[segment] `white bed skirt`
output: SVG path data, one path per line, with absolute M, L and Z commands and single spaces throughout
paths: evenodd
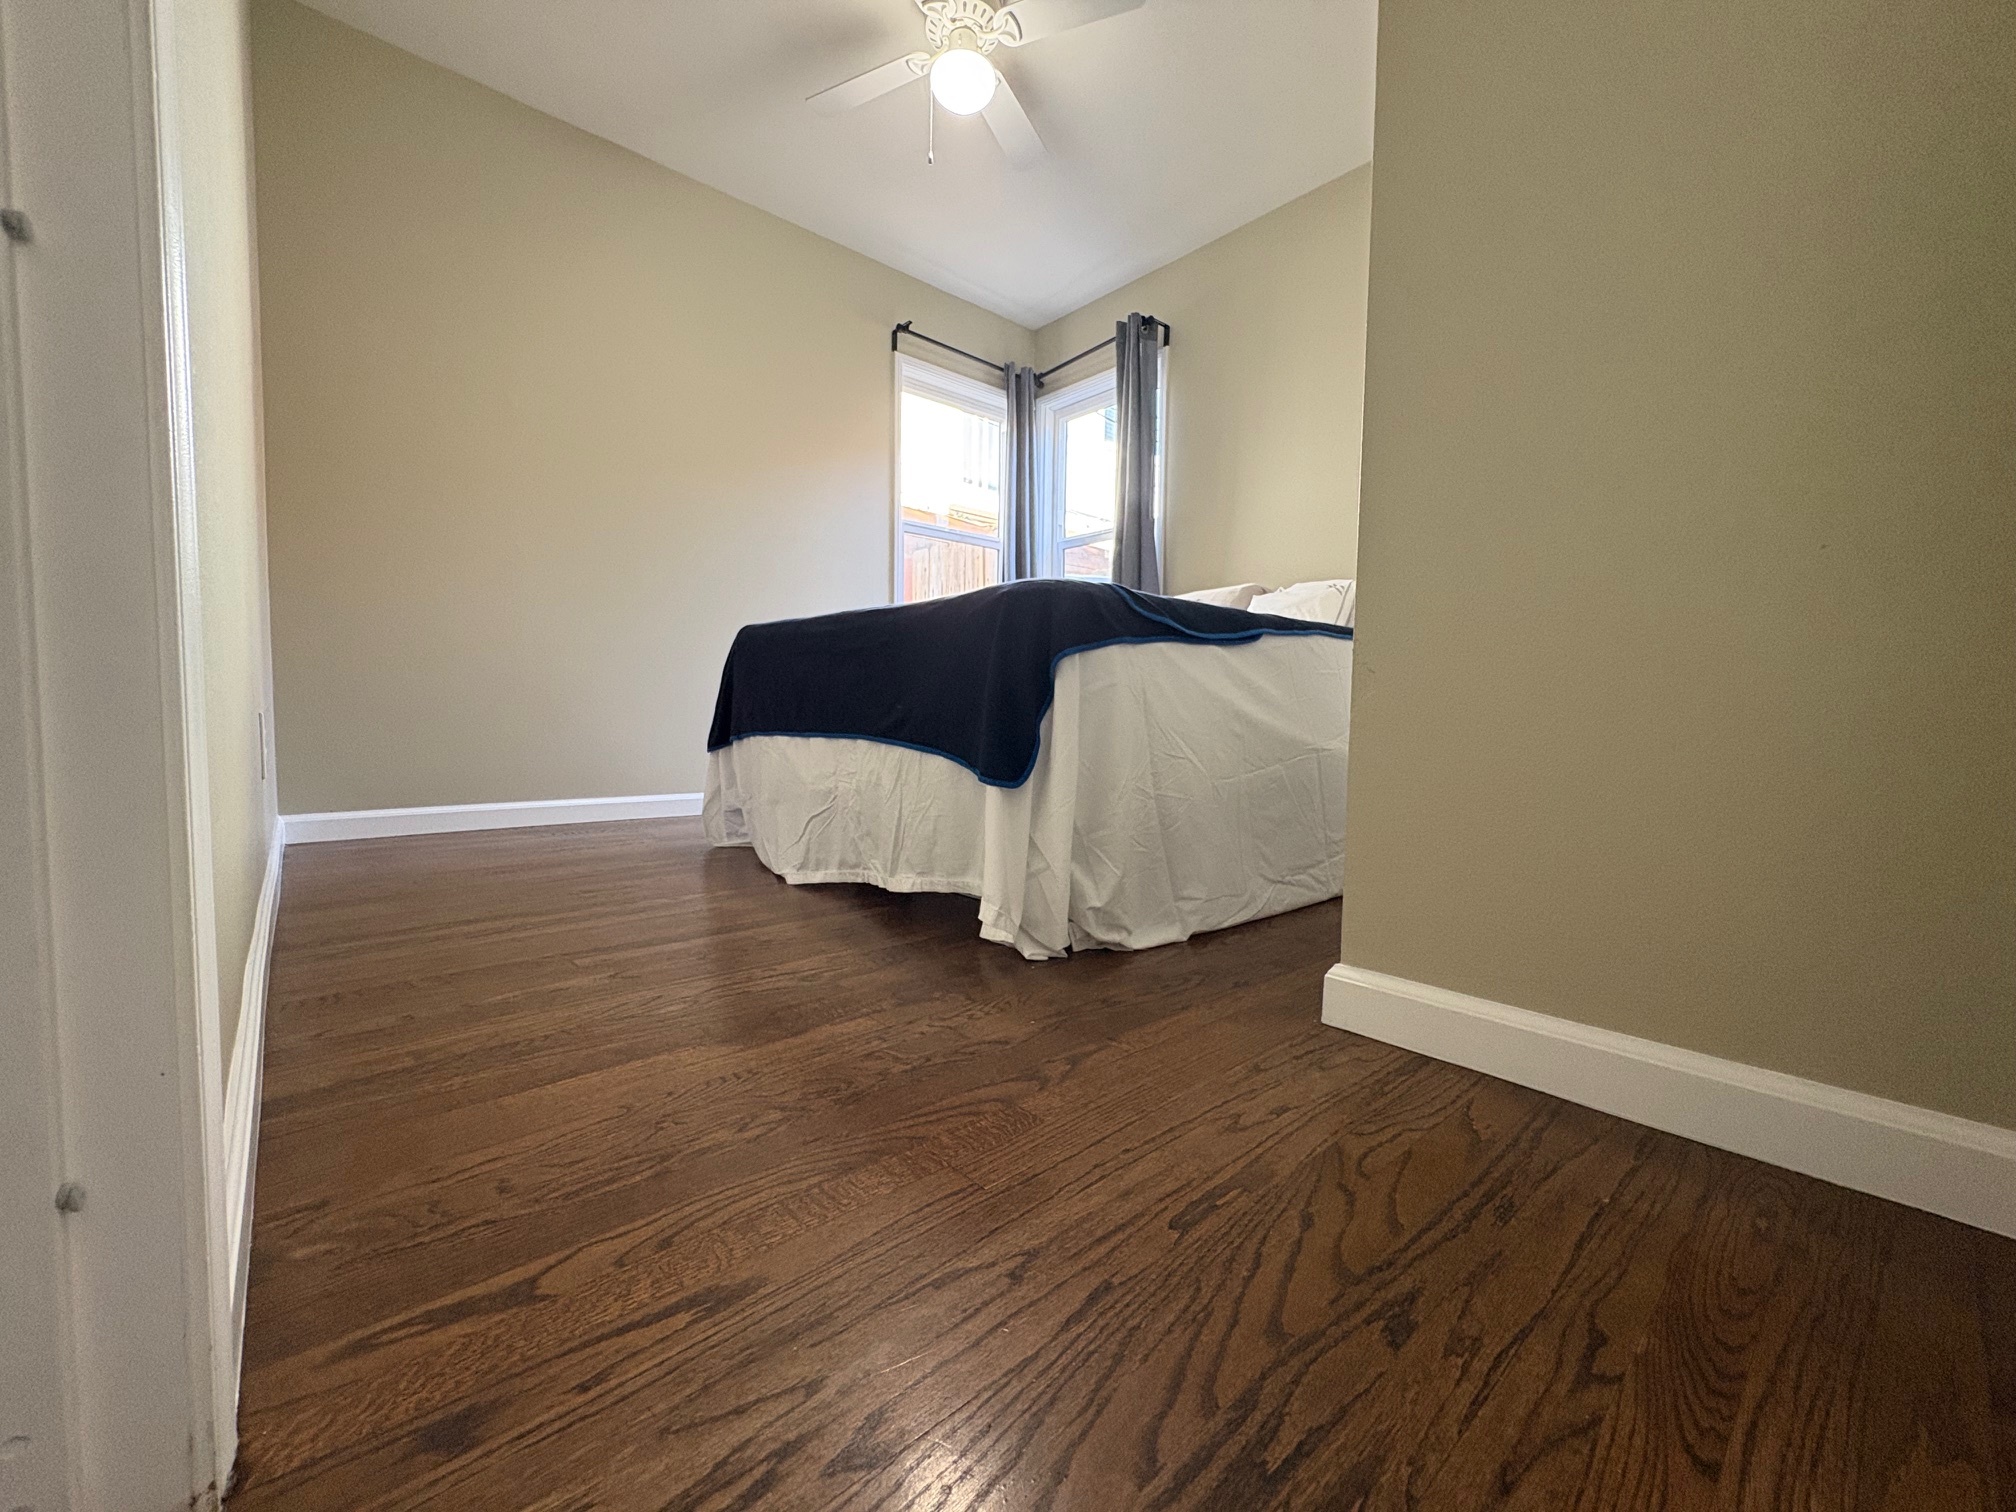
M 1072 655 L 1059 662 L 1034 774 L 1018 789 L 989 787 L 961 765 L 935 754 L 860 739 L 766 736 L 746 738 L 710 756 L 704 811 L 707 834 L 715 845 L 752 845 L 762 863 L 791 883 L 863 882 L 890 890 L 962 893 L 979 899 L 980 934 L 1038 960 L 1085 948 L 1147 948 L 1315 903 L 1339 895 L 1349 715 L 1350 641 L 1324 636 L 1272 636 L 1238 647 L 1165 642 L 1112 646 Z

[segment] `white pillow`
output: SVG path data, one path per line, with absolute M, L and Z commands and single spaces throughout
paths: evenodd
M 1229 607 L 1242 610 L 1247 609 L 1254 597 L 1269 592 L 1265 585 L 1253 583 L 1235 585 L 1192 591 L 1175 596 L 1180 598 L 1218 606 Z
M 1320 580 L 1289 585 L 1274 592 L 1255 595 L 1246 606 L 1250 612 L 1351 627 L 1355 617 L 1355 580 Z

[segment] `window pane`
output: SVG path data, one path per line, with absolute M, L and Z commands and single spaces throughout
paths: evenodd
M 1065 425 L 1065 489 L 1063 535 L 1067 537 L 1087 534 L 1114 527 L 1117 484 L 1116 410 L 1112 406 L 1072 418 Z
M 1000 554 L 998 547 L 983 544 L 952 541 L 905 531 L 903 540 L 904 602 L 913 602 L 960 593 L 999 582 Z
M 999 538 L 1000 514 L 1003 426 L 1001 422 L 922 395 L 907 392 L 902 395 L 900 499 L 902 518 Z
M 1064 574 L 1067 578 L 1079 578 L 1111 580 L 1113 537 L 1109 535 L 1067 547 L 1063 554 Z

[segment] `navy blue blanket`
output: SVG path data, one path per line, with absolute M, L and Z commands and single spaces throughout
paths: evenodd
M 1352 636 L 1347 629 L 1151 595 L 1104 583 L 1039 579 L 986 588 L 938 600 L 747 626 L 737 634 L 724 669 L 707 748 L 713 752 L 747 736 L 770 735 L 861 738 L 932 752 L 956 761 L 991 786 L 1019 787 L 1034 771 L 1043 717 L 1052 700 L 1054 668 L 1065 656 L 1107 645 L 1159 641 L 1242 644 L 1270 635 Z

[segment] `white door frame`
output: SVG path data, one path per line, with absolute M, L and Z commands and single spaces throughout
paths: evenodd
M 23 456 L 14 439 L 23 433 L 13 278 L 0 281 L 0 434 L 7 442 L 0 450 L 0 536 L 0 978 L 9 994 L 4 1029 L 9 1051 L 0 1060 L 0 1273 L 8 1278 L 0 1303 L 0 1436 L 15 1450 L 0 1466 L 0 1506 L 70 1506 L 74 1481 L 70 1427 L 75 1415 L 69 1336 L 70 1305 L 63 1226 L 54 1198 L 63 1180 L 53 984 L 46 945 L 49 934 L 37 692 Z M 5 113 L 0 110 L 0 202 L 11 204 Z
M 1 1337 L 0 1438 L 27 1437 L 0 1469 L 6 1502 L 48 1512 L 158 1512 L 216 1505 L 234 1446 L 221 1180 L 222 1071 L 217 1036 L 190 414 L 177 165 L 160 150 L 174 123 L 152 0 L 0 0 L 0 99 L 7 203 L 26 213 L 31 239 L 0 254 L 0 424 L 7 454 L 0 489 L 9 562 L 0 584 L 0 729 L 0 968 L 18 998 L 7 1032 L 27 1053 L 0 1057 L 7 1154 L 0 1183 Z M 81 1185 L 82 1210 L 57 1217 L 55 1185 Z

